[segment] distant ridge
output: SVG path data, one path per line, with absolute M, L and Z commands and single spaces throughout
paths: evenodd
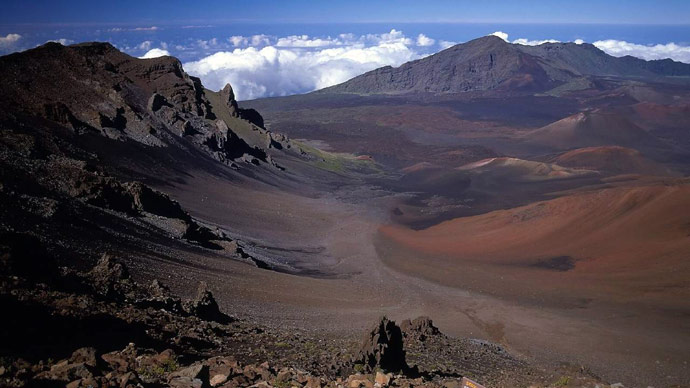
M 422 59 L 408 62 L 396 68 L 388 66 L 373 70 L 343 83 L 317 92 L 322 93 L 393 94 L 415 92 L 452 93 L 493 90 L 530 91 L 544 91 L 589 76 L 606 76 L 653 79 L 671 76 L 690 76 L 690 65 L 668 59 L 648 61 L 629 56 L 619 58 L 611 56 L 591 44 L 561 43 L 547 43 L 536 46 L 512 44 L 496 36 L 485 36 L 447 49 Z

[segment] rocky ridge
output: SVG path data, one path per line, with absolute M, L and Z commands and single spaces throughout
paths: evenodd
M 263 127 L 263 119 L 256 110 L 239 108 L 229 84 L 220 93 L 223 102 L 213 106 L 200 80 L 185 73 L 179 60 L 168 56 L 150 59 L 137 59 L 123 53 L 108 43 L 86 43 L 69 46 L 63 46 L 57 43 L 48 43 L 34 49 L 0 58 L 0 68 L 7 77 L 0 85 L 0 119 L 5 125 L 41 121 L 43 125 L 55 124 L 69 129 L 78 135 L 96 134 L 119 141 L 132 141 L 149 146 L 185 148 L 192 146 L 223 162 L 231 164 L 235 161 L 246 161 L 252 164 L 271 162 L 271 158 L 266 149 L 273 142 L 278 142 Z M 262 131 L 267 140 L 263 143 L 249 144 L 233 127 L 250 124 L 256 131 Z M 223 120 L 225 110 L 236 120 Z M 288 140 L 284 138 L 285 146 L 280 149 L 287 149 Z
M 629 56 L 618 58 L 609 55 L 591 44 L 561 43 L 546 43 L 535 46 L 512 44 L 496 36 L 487 36 L 459 44 L 424 58 L 406 63 L 396 68 L 388 66 L 371 71 L 338 85 L 322 89 L 316 93 L 394 94 L 427 92 L 444 94 L 496 90 L 505 92 L 531 93 L 545 91 L 570 83 L 592 84 L 589 77 L 613 77 L 657 79 L 690 75 L 690 65 L 668 59 L 647 61 Z

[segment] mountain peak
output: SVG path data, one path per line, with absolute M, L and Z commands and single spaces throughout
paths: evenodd
M 512 49 L 512 44 L 497 36 L 493 35 L 489 35 L 481 37 L 466 42 L 457 44 L 448 48 L 451 50 L 475 50 L 478 52 L 489 50 L 495 50 Z
M 498 36 L 494 35 L 487 35 L 477 38 L 473 39 L 465 43 L 465 44 L 469 43 L 473 43 L 494 44 L 510 44 L 509 42 Z
M 436 93 L 454 93 L 495 90 L 522 92 L 542 92 L 590 76 L 660 79 L 667 76 L 690 76 L 690 65 L 672 61 L 648 61 L 631 57 L 614 58 L 590 43 L 546 43 L 535 46 L 512 44 L 493 34 L 456 45 L 430 56 L 393 68 L 389 66 L 377 69 L 321 91 L 329 93 L 386 94 L 417 93 L 421 92 Z

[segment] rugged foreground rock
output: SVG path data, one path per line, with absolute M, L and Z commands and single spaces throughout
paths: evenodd
M 563 386 L 596 387 L 596 379 L 579 370 L 566 370 L 572 377 L 551 375 L 511 356 L 498 345 L 446 338 L 426 316 L 399 325 L 384 317 L 362 340 L 320 337 L 237 320 L 220 311 L 211 291 L 202 282 L 194 300 L 184 301 L 173 295 L 156 279 L 149 285 L 138 284 L 130 275 L 127 267 L 106 253 L 91 270 L 79 271 L 57 266 L 50 253 L 35 238 L 19 233 L 4 233 L 0 238 L 0 306 L 4 316 L 0 340 L 0 386 L 135 387 L 160 386 L 183 387 L 414 387 L 459 387 L 461 375 L 468 375 L 492 386 L 545 386 L 554 379 Z

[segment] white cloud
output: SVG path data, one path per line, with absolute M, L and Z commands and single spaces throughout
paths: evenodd
M 228 38 L 228 40 L 232 45 L 236 47 L 245 46 L 248 44 L 248 38 L 243 36 L 232 36 Z
M 201 77 L 205 85 L 212 89 L 220 89 L 227 83 L 231 83 L 239 99 L 249 99 L 267 96 L 276 96 L 307 92 L 336 84 L 373 69 L 387 65 L 398 66 L 405 62 L 422 57 L 427 54 L 419 51 L 416 41 L 405 36 L 401 31 L 392 30 L 388 33 L 357 36 L 350 34 L 341 34 L 334 38 L 315 38 L 305 35 L 284 37 L 278 39 L 264 35 L 251 37 L 232 37 L 228 40 L 235 46 L 251 45 L 250 47 L 236 48 L 231 51 L 221 51 L 196 61 L 183 64 L 185 70 L 193 75 Z
M 105 31 L 112 32 L 135 31 L 155 31 L 159 30 L 159 27 L 155 26 L 152 26 L 148 27 L 144 27 L 128 28 L 116 27 L 108 29 Z
M 572 43 L 578 44 L 576 45 L 580 45 L 584 43 L 585 43 L 585 41 L 581 39 L 577 39 Z
M 0 36 L 0 47 L 8 47 L 14 44 L 22 38 L 21 34 L 11 33 L 4 36 Z
M 145 51 L 147 51 L 151 50 L 151 47 L 153 42 L 148 40 L 141 43 L 137 46 L 137 49 Z
M 439 43 L 440 49 L 445 49 L 453 46 L 457 44 L 458 44 L 458 42 L 443 40 L 439 41 Z
M 196 42 L 198 46 L 199 47 L 204 50 L 209 50 L 219 45 L 218 39 L 216 38 L 211 38 L 213 39 L 205 40 L 198 39 Z
M 342 45 L 343 41 L 336 39 L 332 39 L 330 36 L 326 38 L 311 38 L 307 35 L 293 35 L 287 37 L 279 38 L 276 43 L 276 47 L 300 47 L 304 48 L 323 47 Z
M 532 40 L 524 38 L 520 38 L 516 39 L 511 42 L 509 39 L 509 34 L 502 31 L 496 31 L 488 36 L 496 36 L 502 39 L 507 42 L 515 44 L 526 45 L 535 46 L 533 45 L 538 45 L 546 43 L 559 43 L 560 41 L 553 39 L 536 40 Z
M 629 55 L 648 60 L 672 58 L 673 60 L 690 63 L 690 46 L 683 46 L 673 43 L 650 45 L 645 45 L 616 40 L 600 40 L 592 44 L 610 55 L 619 57 Z
M 142 56 L 138 58 L 145 59 L 155 58 L 163 56 L 168 56 L 171 54 L 166 50 L 158 48 L 153 48 L 146 52 L 143 56 Z
M 255 46 L 268 45 L 271 43 L 270 38 L 268 35 L 261 34 L 257 35 L 254 35 L 248 39 L 250 41 L 252 46 Z
M 132 31 L 155 31 L 159 30 L 159 27 L 155 26 L 150 26 L 152 27 L 141 27 L 133 28 Z
M 435 40 L 425 35 L 420 33 L 417 38 L 417 45 L 425 47 L 434 45 L 435 41 Z
M 379 34 L 370 34 L 366 35 L 366 39 L 370 41 L 376 42 L 380 44 L 394 44 L 398 43 L 406 45 L 410 45 L 413 44 L 413 41 L 405 36 L 403 32 L 393 29 L 390 32 L 378 35 Z
M 50 42 L 59 43 L 64 46 L 71 44 L 75 42 L 74 40 L 63 38 L 59 38 L 61 39 L 48 40 L 46 43 Z
M 512 43 L 515 44 L 534 46 L 539 45 L 546 43 L 560 43 L 560 41 L 554 39 L 538 40 L 531 40 L 524 38 L 518 38 L 520 39 L 513 40 Z
M 506 33 L 501 31 L 497 31 L 490 34 L 488 35 L 491 36 L 496 36 L 506 41 L 508 41 L 508 36 L 510 36 Z

